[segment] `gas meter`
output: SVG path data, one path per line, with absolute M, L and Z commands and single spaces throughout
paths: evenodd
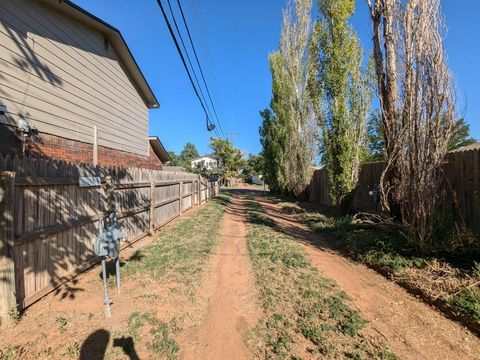
M 100 220 L 99 230 L 99 234 L 94 244 L 93 248 L 94 252 L 97 256 L 108 257 L 112 259 L 118 258 L 120 250 L 120 242 L 127 240 L 127 232 L 119 228 L 118 221 L 115 213 L 113 211 L 108 218 L 108 225 L 105 229 L 105 224 L 103 219 Z
M 99 234 L 93 245 L 93 250 L 96 255 L 102 258 L 102 273 L 104 293 L 104 298 L 105 314 L 108 318 L 111 314 L 110 305 L 112 302 L 108 292 L 106 262 L 107 258 L 115 261 L 117 293 L 120 293 L 120 263 L 119 259 L 120 247 L 120 242 L 127 240 L 128 236 L 127 231 L 120 229 L 115 212 L 111 212 L 107 219 L 107 225 L 106 227 L 104 219 L 100 219 L 99 224 Z

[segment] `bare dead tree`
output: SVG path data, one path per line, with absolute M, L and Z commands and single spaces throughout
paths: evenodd
M 382 204 L 385 210 L 398 211 L 412 238 L 419 249 L 424 250 L 435 226 L 435 216 L 444 194 L 442 190 L 442 168 L 454 127 L 455 99 L 455 91 L 443 44 L 445 28 L 440 6 L 440 0 L 367 0 L 373 25 L 373 44 L 375 65 L 382 116 L 382 126 L 387 162 L 381 181 Z
M 380 181 L 381 198 L 382 208 L 398 216 L 392 191 L 400 180 L 397 168 L 397 163 L 401 148 L 400 146 L 401 142 L 395 140 L 400 138 L 401 130 L 400 123 L 397 118 L 398 109 L 397 108 L 398 95 L 397 72 L 397 48 L 394 33 L 394 8 L 397 0 L 367 0 L 373 25 L 373 54 L 375 65 L 375 69 L 377 80 L 377 86 L 381 109 L 381 122 L 385 146 L 386 166 Z

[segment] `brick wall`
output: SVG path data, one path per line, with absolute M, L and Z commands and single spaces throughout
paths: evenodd
M 93 144 L 91 144 L 43 133 L 40 133 L 31 137 L 26 144 L 26 153 L 30 156 L 59 159 L 70 162 L 85 163 L 92 163 L 93 159 Z M 135 167 L 154 169 L 162 169 L 163 165 L 150 146 L 149 151 L 149 156 L 143 156 L 102 146 L 98 146 L 98 164 L 102 166 Z M 22 152 L 22 143 L 14 128 L 9 126 L 0 124 L 0 153 L 15 155 L 20 155 Z

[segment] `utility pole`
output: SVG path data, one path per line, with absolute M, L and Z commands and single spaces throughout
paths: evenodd
M 234 142 L 234 138 L 240 133 L 236 132 L 231 132 L 233 133 L 227 133 L 228 140 L 233 146 Z

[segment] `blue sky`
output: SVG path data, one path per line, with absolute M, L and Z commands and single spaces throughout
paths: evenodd
M 278 47 L 282 12 L 286 0 L 181 0 L 188 19 L 193 29 L 194 20 L 190 16 L 190 3 L 196 1 L 201 11 L 204 25 L 204 32 L 210 49 L 211 65 L 207 67 L 207 60 L 202 60 L 207 78 L 212 68 L 215 75 L 209 79 L 210 90 L 214 92 L 214 100 L 225 133 L 235 133 L 233 140 L 235 145 L 247 153 L 258 153 L 261 149 L 258 132 L 261 121 L 259 111 L 269 105 L 271 94 L 271 82 L 267 56 Z M 194 93 L 155 0 L 73 0 L 79 5 L 121 30 L 129 46 L 161 105 L 160 109 L 150 111 L 150 135 L 158 135 L 167 149 L 179 152 L 187 141 L 193 142 L 201 153 L 209 152 L 209 135 L 205 126 L 205 116 Z M 480 53 L 480 25 L 477 18 L 480 11 L 480 0 L 443 0 L 442 4 L 448 29 L 446 44 L 450 66 L 455 76 L 460 97 L 460 108 L 470 126 L 473 137 L 480 138 L 480 72 L 478 68 Z M 357 0 L 357 10 L 352 22 L 360 37 L 364 48 L 369 51 L 371 39 L 370 24 L 364 0 Z M 199 51 L 201 42 L 196 31 L 193 35 Z

